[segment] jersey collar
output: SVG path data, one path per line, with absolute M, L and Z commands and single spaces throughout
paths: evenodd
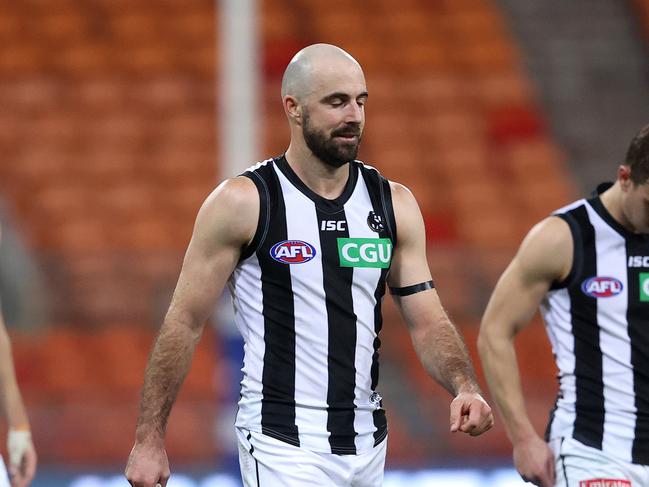
M 356 161 L 349 162 L 349 174 L 348 179 L 341 195 L 334 199 L 328 199 L 321 196 L 313 191 L 300 179 L 287 162 L 285 154 L 275 159 L 276 165 L 288 180 L 301 192 L 315 203 L 317 207 L 327 213 L 335 213 L 343 209 L 344 204 L 347 202 L 353 193 L 356 183 L 358 177 L 357 172 Z

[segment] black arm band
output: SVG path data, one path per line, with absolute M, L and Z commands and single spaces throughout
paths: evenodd
M 433 281 L 429 279 L 429 281 L 409 286 L 397 288 L 390 287 L 390 293 L 393 295 L 402 296 L 406 296 L 421 292 L 427 290 L 435 288 Z

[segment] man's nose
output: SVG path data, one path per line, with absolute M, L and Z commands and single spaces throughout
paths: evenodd
M 354 102 L 349 104 L 347 109 L 345 121 L 349 123 L 350 122 L 360 123 L 363 118 L 363 108 L 357 103 Z

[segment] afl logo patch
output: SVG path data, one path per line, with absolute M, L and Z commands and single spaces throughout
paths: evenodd
M 286 240 L 276 243 L 270 250 L 270 254 L 273 259 L 281 263 L 288 264 L 300 264 L 305 263 L 313 259 L 316 254 L 315 248 L 309 243 L 299 240 Z
M 581 290 L 587 295 L 594 298 L 604 298 L 616 296 L 621 293 L 623 289 L 623 285 L 618 279 L 611 277 L 602 277 L 596 276 L 587 279 L 582 283 Z

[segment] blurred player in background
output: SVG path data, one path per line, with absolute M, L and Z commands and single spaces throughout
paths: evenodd
M 170 473 L 163 440 L 168 416 L 207 318 L 227 281 L 233 296 L 236 323 L 245 340 L 244 375 L 236 424 L 242 477 L 246 486 L 337 486 L 372 487 L 382 485 L 388 428 L 377 384 L 381 300 L 387 282 L 408 325 L 417 354 L 428 372 L 452 394 L 450 429 L 476 436 L 493 426 L 491 410 L 481 396 L 468 353 L 458 333 L 441 306 L 428 269 L 423 221 L 415 198 L 405 187 L 382 178 L 378 171 L 355 160 L 365 121 L 364 107 L 368 96 L 362 68 L 350 55 L 335 46 L 320 44 L 304 48 L 292 60 L 283 77 L 282 98 L 291 131 L 291 142 L 285 155 L 252 166 L 244 175 L 222 183 L 201 207 L 172 302 L 147 366 L 135 442 L 125 474 L 134 487 L 165 486 Z
M 2 407 L 2 413 L 7 422 L 9 428 L 7 446 L 9 457 L 9 473 L 11 480 L 9 484 L 5 470 L 5 466 L 0 456 L 0 487 L 10 486 L 15 487 L 25 487 L 29 485 L 35 474 L 37 459 L 32 442 L 29 422 L 23 402 L 16 380 L 9 337 L 0 311 L 0 403 Z M 0 229 L 0 242 L 1 240 L 1 227 Z
M 535 226 L 526 237 L 517 254 L 498 282 L 484 315 L 479 338 L 479 349 L 492 395 L 497 404 L 512 442 L 515 467 L 524 479 L 540 486 L 600 487 L 649 486 L 649 126 L 645 126 L 632 141 L 625 160 L 618 168 L 616 182 L 601 184 L 591 199 L 582 199 L 558 211 Z M 559 371 L 560 389 L 544 441 L 534 430 L 526 413 L 514 348 L 514 337 L 528 324 L 539 304 Z

